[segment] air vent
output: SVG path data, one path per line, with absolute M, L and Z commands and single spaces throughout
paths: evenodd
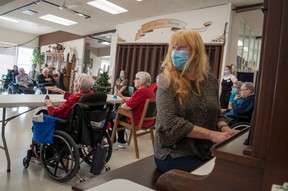
M 28 9 L 28 10 L 23 11 L 23 13 L 28 15 L 32 15 L 32 16 L 38 13 L 37 11 L 31 10 Z

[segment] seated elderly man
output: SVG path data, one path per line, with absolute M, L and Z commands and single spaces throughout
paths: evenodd
M 22 67 L 18 69 L 19 74 L 15 77 L 16 82 L 17 86 L 18 87 L 14 87 L 17 88 L 19 93 L 30 94 L 34 94 L 34 87 L 33 82 L 27 74 L 25 74 L 25 72 L 24 67 L 23 69 Z
M 56 86 L 57 84 L 54 78 L 49 73 L 49 69 L 47 68 L 45 68 L 43 69 L 41 74 L 37 76 L 37 83 L 38 87 L 41 91 L 44 94 L 46 90 L 45 89 L 44 87 L 49 86 Z
M 254 107 L 255 98 L 254 93 L 255 89 L 253 84 L 250 82 L 246 82 L 244 83 L 243 83 L 239 91 L 240 93 L 240 95 L 236 95 L 236 96 L 232 104 L 232 109 L 225 113 L 225 116 L 229 117 L 230 116 L 237 115 L 246 116 L 250 118 L 251 118 Z
M 127 97 L 123 96 L 121 92 L 117 90 L 117 95 L 125 101 L 125 103 L 120 106 L 118 106 L 125 110 L 131 110 L 133 111 L 134 119 L 136 125 L 139 124 L 142 113 L 145 103 L 147 99 L 155 99 L 155 95 L 153 91 L 152 91 L 150 87 L 151 83 L 151 78 L 150 74 L 146 72 L 140 71 L 135 76 L 134 82 L 134 86 L 136 90 L 131 97 Z M 123 149 L 125 148 L 125 144 L 126 142 L 124 138 L 124 130 L 120 130 L 122 131 L 118 131 L 118 135 L 117 144 L 118 148 Z M 153 120 L 151 121 L 145 121 L 143 124 L 144 127 L 150 125 L 155 122 Z M 110 121 L 111 123 L 112 128 L 114 125 L 113 118 Z M 131 121 L 129 117 L 125 120 L 130 123 Z

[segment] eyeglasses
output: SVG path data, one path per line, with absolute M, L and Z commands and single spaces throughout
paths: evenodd
M 241 89 L 238 91 L 244 91 L 249 89 Z
M 135 78 L 135 80 L 140 80 L 140 78 Z

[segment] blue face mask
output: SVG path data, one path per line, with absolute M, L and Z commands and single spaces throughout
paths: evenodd
M 228 70 L 224 70 L 224 75 L 228 75 L 229 73 L 229 71 Z
M 124 78 L 124 74 L 120 74 L 120 78 L 123 79 Z
M 234 94 L 236 94 L 238 92 L 236 88 L 232 88 L 232 89 L 231 93 Z
M 183 69 L 185 65 L 188 60 L 188 52 L 186 51 L 180 51 L 174 50 L 171 55 L 172 59 L 172 62 L 175 67 L 179 70 L 183 70 Z

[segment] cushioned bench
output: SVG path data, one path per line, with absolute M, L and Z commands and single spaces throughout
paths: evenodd
M 157 180 L 161 173 L 156 167 L 154 161 L 154 156 L 152 155 L 150 156 L 139 160 L 135 162 L 119 168 L 115 170 L 110 171 L 104 174 L 100 175 L 81 183 L 78 183 L 72 186 L 72 190 L 77 191 L 82 191 L 97 186 L 106 182 L 110 180 L 122 178 L 120 179 L 126 179 L 147 187 L 152 188 L 150 189 L 155 189 Z

